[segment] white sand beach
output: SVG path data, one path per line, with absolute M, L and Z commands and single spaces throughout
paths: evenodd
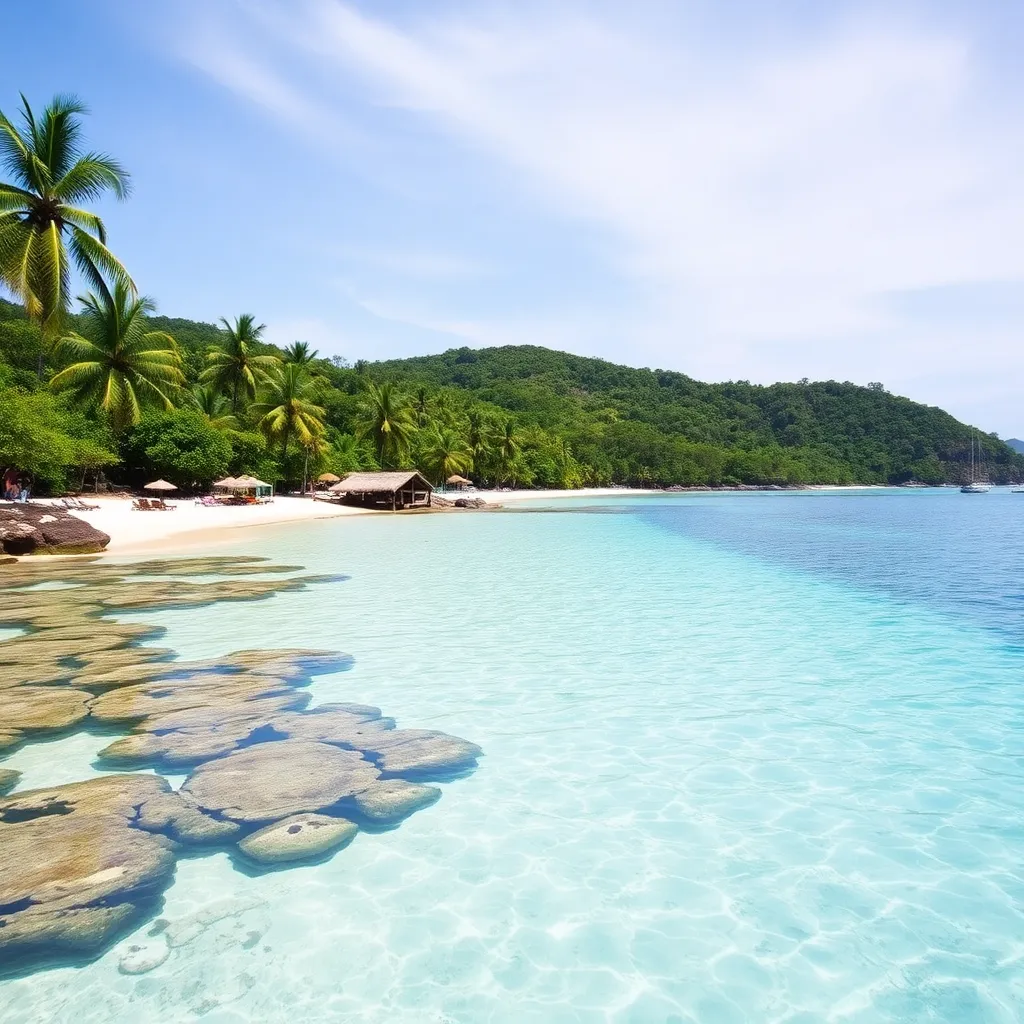
M 205 506 L 190 500 L 169 500 L 174 511 L 139 511 L 129 498 L 85 495 L 83 501 L 100 507 L 89 511 L 72 510 L 74 514 L 110 536 L 107 553 L 114 555 L 146 553 L 171 554 L 214 546 L 231 540 L 243 529 L 358 515 L 383 515 L 387 514 L 293 496 L 277 496 L 267 504 L 248 506 Z M 473 491 L 460 496 L 479 497 L 494 506 L 530 501 L 633 495 L 659 492 L 613 488 L 586 488 L 577 490 Z M 452 500 L 461 495 L 451 492 L 444 496 Z
M 115 555 L 145 552 L 173 553 L 226 541 L 243 529 L 285 523 L 298 523 L 315 519 L 365 514 L 362 510 L 296 497 L 277 496 L 267 504 L 247 506 L 204 506 L 191 500 L 170 500 L 173 511 L 141 511 L 134 508 L 131 500 L 126 498 L 84 496 L 83 501 L 100 507 L 89 511 L 71 510 L 73 514 L 109 535 L 111 540 L 106 552 Z

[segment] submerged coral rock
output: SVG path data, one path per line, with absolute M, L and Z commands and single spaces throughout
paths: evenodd
M 11 769 L 6 769 L 0 768 L 0 795 L 5 795 L 14 789 L 21 777 L 21 772 Z
M 371 821 L 381 824 L 391 823 L 403 819 L 417 810 L 432 804 L 440 798 L 441 790 L 436 787 L 413 783 L 398 779 L 379 780 L 367 789 L 354 795 L 354 802 L 360 812 Z
M 323 743 L 300 740 L 283 740 L 255 745 L 203 764 L 191 774 L 180 789 L 200 807 L 234 821 L 253 823 L 274 821 L 292 814 L 322 810 L 369 787 L 378 777 L 378 771 L 356 751 L 343 750 Z
M 297 814 L 286 818 L 249 835 L 239 843 L 239 849 L 249 858 L 261 864 L 275 864 L 317 857 L 337 849 L 351 841 L 358 831 L 358 826 L 349 820 L 317 814 Z
M 167 833 L 182 843 L 199 844 L 221 843 L 232 840 L 241 829 L 237 823 L 216 818 L 205 813 L 191 802 L 175 792 L 162 792 L 148 798 L 139 808 L 133 823 L 139 828 L 150 832 Z
M 137 804 L 170 788 L 157 776 L 108 776 L 69 785 L 31 791 L 0 799 L 0 850 L 4 859 L 0 878 L 0 964 L 13 969 L 25 961 L 58 959 L 71 955 L 96 952 L 142 914 L 172 879 L 175 861 L 173 845 L 167 838 L 136 829 L 132 823 Z
M 385 774 L 402 775 L 414 775 L 452 771 L 472 765 L 482 752 L 480 747 L 468 741 L 437 731 L 404 729 L 381 732 L 360 746 L 378 765 Z
M 44 686 L 24 686 L 4 691 L 0 706 L 0 730 L 6 733 L 18 734 L 65 729 L 87 718 L 89 693 L 64 687 Z
M 68 512 L 50 505 L 23 503 L 0 508 L 0 550 L 13 555 L 38 553 L 57 554 L 96 552 L 104 549 L 110 542 L 110 537 Z

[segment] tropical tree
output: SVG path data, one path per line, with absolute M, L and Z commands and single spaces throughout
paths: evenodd
M 469 471 L 472 464 L 472 452 L 466 440 L 461 434 L 451 427 L 438 426 L 427 433 L 422 448 L 425 470 L 432 475 L 436 484 L 443 484 L 452 474 L 461 474 Z
M 185 380 L 181 367 L 181 357 L 174 339 L 165 332 L 148 330 L 147 316 L 156 310 L 151 298 L 136 295 L 126 282 L 118 280 L 111 292 L 104 288 L 100 296 L 91 293 L 78 299 L 83 307 L 79 315 L 83 333 L 70 332 L 58 339 L 56 357 L 69 363 L 50 380 L 50 387 L 57 391 L 68 390 L 80 401 L 96 406 L 106 416 L 115 435 L 120 435 L 127 427 L 139 423 L 145 406 L 172 410 L 174 396 Z
M 288 363 L 293 363 L 301 365 L 306 365 L 318 358 L 318 350 L 311 350 L 308 342 L 295 341 L 294 343 L 284 349 L 284 361 Z
M 383 468 L 398 466 L 407 456 L 415 427 L 412 413 L 406 400 L 389 382 L 377 386 L 371 381 L 367 381 L 365 394 L 357 412 L 357 429 L 359 434 L 373 442 L 379 464 Z
M 223 341 L 219 346 L 212 347 L 207 356 L 208 367 L 201 374 L 200 380 L 230 394 L 232 415 L 237 413 L 239 393 L 243 393 L 250 399 L 254 398 L 260 386 L 269 383 L 274 373 L 280 366 L 280 361 L 276 356 L 256 354 L 254 347 L 259 341 L 265 328 L 264 324 L 256 325 L 253 314 L 245 313 L 236 318 L 234 325 L 222 317 Z
M 325 432 L 325 409 L 318 404 L 322 383 L 319 378 L 311 377 L 303 366 L 293 363 L 286 363 L 268 379 L 260 396 L 260 400 L 253 408 L 253 413 L 258 419 L 259 428 L 270 441 L 280 443 L 282 461 L 287 458 L 289 444 L 294 439 L 301 446 L 308 446 Z
M 228 411 L 228 399 L 221 391 L 209 385 L 195 387 L 191 393 L 192 405 L 215 430 L 236 430 L 239 424 L 237 417 Z
M 70 298 L 70 265 L 73 261 L 94 291 L 102 297 L 109 281 L 121 284 L 128 293 L 135 289 L 125 268 L 106 246 L 106 230 L 100 217 L 82 207 L 110 191 L 120 200 L 129 195 L 129 176 L 117 161 L 106 155 L 83 150 L 81 116 L 87 109 L 75 96 L 57 95 L 37 118 L 23 95 L 19 126 L 0 111 L 0 159 L 13 180 L 0 183 L 0 278 L 23 303 L 29 316 L 40 325 L 47 345 L 59 335 Z
M 423 428 L 428 424 L 430 413 L 430 395 L 428 389 L 421 385 L 417 389 L 412 401 L 412 410 L 416 424 L 419 428 Z
M 507 419 L 500 426 L 496 437 L 495 452 L 498 464 L 498 475 L 500 481 L 516 481 L 522 447 L 517 427 L 513 420 Z
M 467 440 L 472 456 L 472 468 L 478 472 L 482 471 L 489 458 L 493 442 L 494 426 L 492 419 L 485 411 L 479 408 L 471 408 L 467 415 Z

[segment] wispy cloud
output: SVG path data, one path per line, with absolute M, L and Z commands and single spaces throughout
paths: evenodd
M 802 363 L 835 375 L 913 380 L 920 351 L 915 326 L 879 298 L 907 292 L 1024 278 L 1024 201 L 1020 181 L 1024 136 L 1015 103 L 986 82 L 977 45 L 964 31 L 913 20 L 844 13 L 810 31 L 793 24 L 765 41 L 729 38 L 730 24 L 696 28 L 654 6 L 584 7 L 572 4 L 414 8 L 404 20 L 387 20 L 336 0 L 283 5 L 267 0 L 247 31 L 274 30 L 258 69 L 226 38 L 217 42 L 221 63 L 207 70 L 273 113 L 304 121 L 318 104 L 331 111 L 357 88 L 367 108 L 411 118 L 460 154 L 486 154 L 499 174 L 554 219 L 552 231 L 574 221 L 601 229 L 600 259 L 642 297 L 632 308 L 608 312 L 646 359 L 717 377 L 773 378 Z M 929 355 L 949 389 L 957 360 L 986 340 L 946 331 L 945 343 Z M 448 293 L 436 321 L 463 322 Z M 413 270 L 412 252 L 380 270 Z M 990 345 L 1000 347 L 1005 332 L 995 331 Z M 573 324 L 561 334 L 582 337 Z M 567 300 L 566 316 L 581 305 Z

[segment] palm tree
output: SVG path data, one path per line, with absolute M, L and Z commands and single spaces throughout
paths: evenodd
M 75 96 L 57 95 L 37 119 L 23 95 L 20 127 L 0 112 L 0 158 L 14 181 L 0 184 L 0 280 L 18 296 L 29 316 L 41 326 L 45 343 L 51 343 L 59 334 L 69 302 L 70 275 L 68 254 L 92 288 L 102 299 L 108 279 L 134 291 L 134 286 L 125 268 L 106 246 L 106 230 L 100 217 L 80 206 L 97 199 L 109 191 L 122 200 L 129 194 L 129 176 L 116 160 L 103 154 L 81 151 L 81 116 L 87 109 Z
M 224 394 L 211 385 L 194 387 L 191 396 L 193 404 L 196 409 L 212 427 L 218 430 L 228 431 L 237 429 L 238 423 L 237 417 L 227 411 L 228 400 Z
M 318 357 L 318 350 L 311 350 L 308 342 L 295 341 L 292 345 L 284 349 L 284 361 L 288 363 L 293 363 L 303 365 L 310 363 Z
M 413 399 L 412 407 L 415 418 L 416 424 L 419 428 L 425 427 L 429 419 L 430 403 L 430 396 L 426 387 L 420 386 L 417 390 Z
M 357 424 L 360 435 L 371 439 L 374 444 L 378 461 L 382 468 L 399 464 L 408 454 L 410 442 L 415 428 L 411 411 L 405 399 L 397 392 L 392 384 L 386 383 L 379 386 L 367 380 L 364 399 L 359 408 Z
M 253 408 L 260 429 L 270 441 L 280 441 L 282 462 L 287 456 L 289 443 L 293 439 L 306 448 L 325 432 L 324 418 L 327 412 L 315 402 L 320 396 L 320 382 L 318 378 L 311 378 L 302 366 L 292 363 L 286 363 L 268 379 L 261 394 L 261 401 Z
M 220 346 L 212 348 L 207 356 L 208 365 L 201 375 L 199 380 L 231 394 L 231 414 L 237 413 L 239 390 L 243 391 L 250 399 L 254 398 L 259 387 L 269 382 L 273 373 L 281 364 L 277 356 L 253 354 L 252 347 L 258 343 L 265 328 L 264 324 L 256 325 L 253 314 L 246 313 L 239 316 L 233 325 L 223 318 L 224 340 Z
M 478 408 L 471 408 L 467 415 L 468 424 L 467 439 L 472 455 L 473 462 L 471 467 L 477 472 L 481 472 L 489 457 L 494 430 L 494 426 L 490 417 L 482 410 Z
M 465 438 L 451 427 L 436 427 L 427 435 L 422 452 L 425 462 L 425 467 L 433 476 L 437 484 L 443 484 L 452 474 L 461 474 L 468 471 L 472 464 L 472 453 Z
M 91 293 L 78 299 L 84 306 L 79 316 L 84 328 L 82 333 L 70 332 L 60 338 L 56 347 L 57 355 L 71 361 L 49 381 L 52 389 L 74 391 L 80 399 L 97 406 L 106 415 L 115 434 L 139 422 L 144 406 L 155 406 L 168 410 L 173 408 L 172 395 L 185 383 L 180 354 L 174 339 L 163 331 L 148 331 L 147 315 L 155 311 L 155 304 L 148 297 L 136 295 L 125 281 L 117 280 L 112 293 L 105 288 L 100 296 Z
M 516 426 L 512 419 L 507 419 L 499 428 L 496 444 L 496 453 L 499 466 L 499 475 L 502 481 L 508 480 L 515 471 L 521 450 L 521 444 Z

